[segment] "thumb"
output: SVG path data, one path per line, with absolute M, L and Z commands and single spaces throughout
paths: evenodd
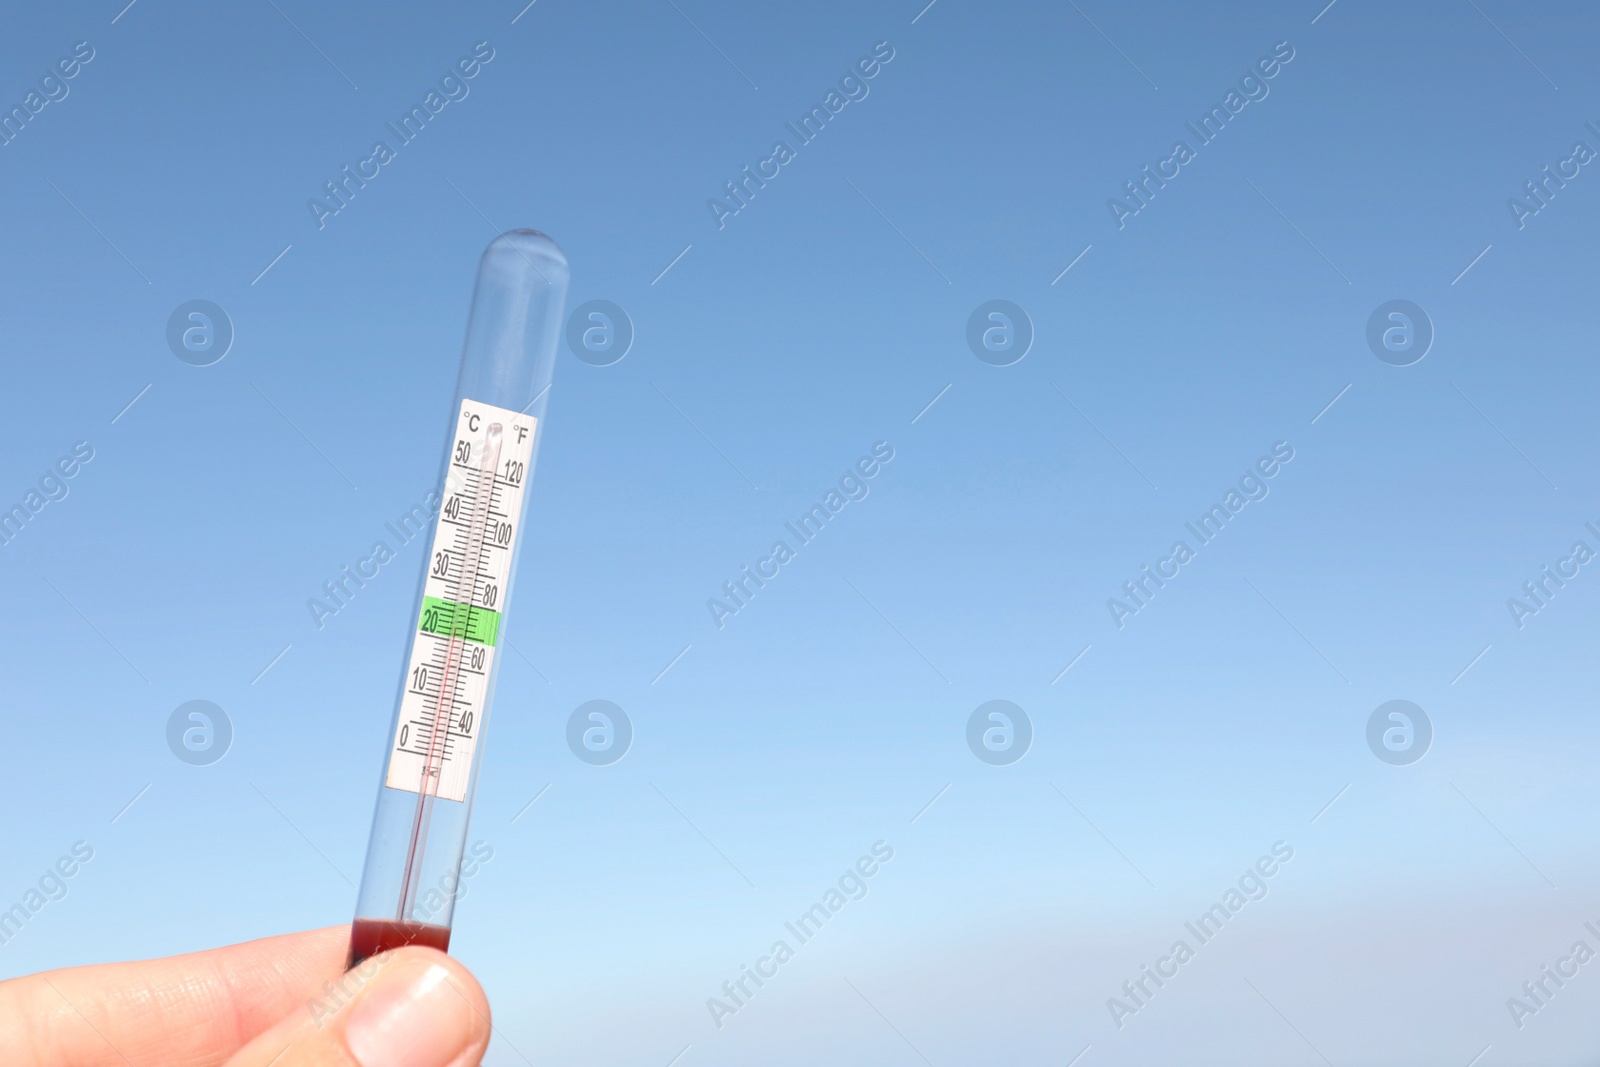
M 369 959 L 324 987 L 322 992 L 228 1059 L 226 1067 L 477 1067 L 487 1047 L 491 1029 L 487 999 L 478 983 L 461 963 L 434 949 L 407 947 Z

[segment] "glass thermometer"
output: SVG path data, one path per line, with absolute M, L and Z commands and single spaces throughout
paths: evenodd
M 416 602 L 356 911 L 347 966 L 401 945 L 418 944 L 445 950 L 448 942 L 477 773 L 500 659 L 499 652 L 523 530 L 526 492 L 533 468 L 557 350 L 568 280 L 568 262 L 553 241 L 534 230 L 516 230 L 497 237 L 481 258 L 454 400 L 433 535 Z

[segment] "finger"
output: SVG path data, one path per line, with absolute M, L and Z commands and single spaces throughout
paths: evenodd
M 485 1051 L 491 1034 L 489 1007 L 481 987 L 463 965 L 433 948 L 407 947 L 366 960 L 331 986 L 318 998 L 293 1010 L 279 1024 L 254 1040 L 227 1062 L 227 1067 L 477 1067 Z
M 340 976 L 349 935 L 348 925 L 252 941 L 213 950 L 149 961 L 62 969 L 0 983 L 0 1044 L 7 1067 L 214 1067 Z

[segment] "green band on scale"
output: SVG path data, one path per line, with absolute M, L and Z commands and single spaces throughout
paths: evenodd
M 461 638 L 468 641 L 494 647 L 497 641 L 501 617 L 499 612 L 483 607 L 463 605 L 435 597 L 425 595 L 419 625 L 420 630 L 431 634 Z

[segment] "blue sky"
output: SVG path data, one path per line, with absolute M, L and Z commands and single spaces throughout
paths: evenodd
M 1600 978 L 1581 974 L 1517 1028 L 1505 1002 L 1599 920 L 1592 704 L 1599 581 L 1585 566 L 1519 628 L 1506 603 L 1600 524 L 1592 407 L 1594 177 L 1584 164 L 1521 227 L 1507 202 L 1600 135 L 1593 18 L 1580 8 L 1491 2 L 1179 5 L 879 3 L 782 10 L 703 2 L 220 6 L 117 1 L 18 12 L 0 44 L 0 102 L 19 105 L 80 41 L 94 53 L 0 151 L 7 387 L 0 396 L 0 504 L 19 503 L 78 441 L 94 452 L 0 551 L 13 755 L 0 901 L 18 900 L 79 840 L 95 855 L 0 951 L 0 973 L 177 952 L 350 917 L 422 552 L 415 541 L 319 630 L 305 604 L 427 492 L 436 473 L 477 256 L 498 230 L 531 225 L 554 236 L 573 265 L 569 306 L 609 299 L 633 322 L 632 350 L 603 368 L 560 353 L 472 834 L 494 848 L 457 910 L 454 950 L 482 976 L 503 1024 L 488 1063 L 732 1062 L 965 1063 L 1199 1063 L 1398 1063 L 1577 1064 L 1594 1048 Z M 705 1005 L 878 840 L 895 859 L 720 1030 Z M 1106 1004 L 1278 840 L 1295 858 L 1120 1030 Z M 706 604 L 881 441 L 895 458 L 720 630 Z M 1294 458 L 1121 629 L 1106 605 L 1281 441 Z M 335 215 L 306 206 L 477 47 L 494 57 Z M 1293 58 L 1131 218 L 1107 206 L 1276 49 Z M 566 748 L 566 718 L 592 698 L 625 708 L 635 739 L 621 762 L 593 767 Z M 994 767 L 966 749 L 967 717 L 988 699 L 1015 701 L 1034 728 L 1024 759 Z M 224 708 L 235 736 L 220 762 L 192 767 L 167 750 L 167 717 L 194 698 Z M 220 362 L 192 367 L 167 347 L 168 316 L 196 298 L 222 306 L 236 335 Z M 967 317 L 995 298 L 1023 308 L 1035 338 L 1019 363 L 993 367 L 967 348 Z M 1434 737 L 1420 761 L 1394 767 L 1367 749 L 1367 717 L 1394 698 L 1423 707 Z M 1367 347 L 1368 316 L 1396 298 L 1421 306 L 1435 333 L 1425 358 L 1395 367 Z M 788 131 L 875 50 L 893 55 L 806 145 Z M 735 215 L 707 206 L 783 138 L 795 154 Z

